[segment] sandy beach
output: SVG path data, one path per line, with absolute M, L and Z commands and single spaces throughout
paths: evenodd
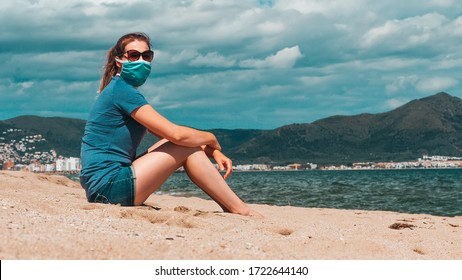
M 438 260 L 462 260 L 462 216 L 446 217 L 377 211 L 322 209 L 284 206 L 253 205 L 265 218 L 246 217 L 225 213 L 211 200 L 155 195 L 151 196 L 143 207 L 123 207 L 116 205 L 90 204 L 86 201 L 84 192 L 78 183 L 63 176 L 6 171 L 0 171 L 0 259 L 138 259 L 197 259 L 238 260 L 253 259 L 260 260 L 277 259 L 298 260 L 302 259 L 325 260 L 341 260 L 345 259 L 360 260 L 419 260 L 423 259 Z

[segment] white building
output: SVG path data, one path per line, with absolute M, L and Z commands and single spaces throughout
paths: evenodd
M 66 158 L 66 171 L 75 171 L 80 170 L 80 158 L 72 157 L 68 158 Z
M 68 158 L 61 158 L 56 160 L 56 170 L 57 172 L 72 171 L 77 171 L 81 169 L 81 167 L 80 158 L 72 157 Z
M 56 163 L 56 170 L 57 172 L 61 172 L 65 171 L 65 166 L 66 168 L 65 161 L 64 159 L 57 159 L 55 165 Z

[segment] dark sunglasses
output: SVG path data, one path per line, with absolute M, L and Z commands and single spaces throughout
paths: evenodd
M 140 56 L 145 60 L 145 61 L 150 62 L 152 61 L 154 57 L 154 53 L 152 50 L 148 50 L 143 52 L 142 53 L 136 50 L 129 50 L 119 56 L 121 56 L 125 54 L 127 54 L 127 57 L 129 61 L 135 61 L 139 60 Z

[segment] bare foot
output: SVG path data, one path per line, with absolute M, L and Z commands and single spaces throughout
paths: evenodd
M 263 218 L 265 217 L 258 212 L 251 208 L 246 206 L 245 208 L 239 211 L 234 212 L 234 214 L 237 214 L 245 216 L 249 216 L 259 218 Z
M 258 212 L 250 208 L 249 207 L 249 211 L 248 216 L 250 216 L 258 218 L 264 218 L 264 216 Z
M 241 215 L 245 216 L 249 216 L 259 218 L 264 218 L 264 216 L 263 215 L 244 204 L 239 208 L 234 210 L 235 211 L 226 208 L 222 205 L 220 205 L 222 209 L 225 213 L 229 213 Z

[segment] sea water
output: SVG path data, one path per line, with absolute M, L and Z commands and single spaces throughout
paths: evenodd
M 422 213 L 443 216 L 457 216 L 462 215 L 462 169 L 405 169 L 403 170 L 350 170 L 328 171 L 317 170 L 309 171 L 275 171 L 253 172 L 234 172 L 227 181 L 234 191 L 245 201 L 249 203 L 278 205 L 280 206 L 287 205 L 303 207 L 349 209 L 362 210 L 380 210 L 410 213 Z M 199 188 L 192 184 L 185 173 L 175 173 L 161 188 L 157 193 L 181 196 L 193 196 L 208 198 Z

